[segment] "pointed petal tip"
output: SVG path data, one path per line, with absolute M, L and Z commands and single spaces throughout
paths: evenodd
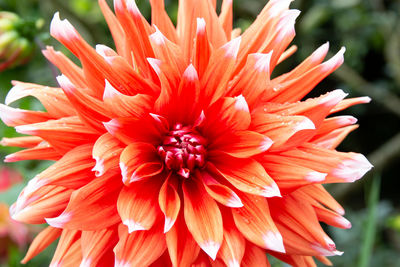
M 103 100 L 107 99 L 111 99 L 117 95 L 121 95 L 121 93 L 112 86 L 106 78 L 105 81 L 105 87 L 104 89 Z
M 221 244 L 211 240 L 206 242 L 205 242 L 202 244 L 200 246 L 204 252 L 208 255 L 214 260 L 215 260 L 218 252 L 221 245 Z
M 308 117 L 304 117 L 304 120 L 303 120 L 296 126 L 295 131 L 296 132 L 304 130 L 314 130 L 316 129 L 315 125 L 312 120 L 311 121 Z
M 91 267 L 92 265 L 92 260 L 88 258 L 83 258 L 81 262 L 79 267 Z
M 321 105 L 332 106 L 336 105 L 338 103 L 345 98 L 348 94 L 349 93 L 345 93 L 342 89 L 337 89 L 335 90 L 330 92 L 323 97 L 322 98 L 319 102 Z
M 162 46 L 160 45 L 165 45 L 165 37 L 158 28 L 154 25 L 154 26 L 156 30 L 153 34 L 150 35 L 150 39 L 157 45 Z
M 123 221 L 123 224 L 127 226 L 128 228 L 128 232 L 131 233 L 135 231 L 148 230 L 147 228 L 143 226 L 138 222 L 136 222 L 132 220 L 128 219 L 128 220 Z
M 268 231 L 263 237 L 264 242 L 267 249 L 282 253 L 285 253 L 286 251 L 284 247 L 283 240 L 283 239 L 280 233 L 278 232 Z
M 353 182 L 358 180 L 364 176 L 364 174 L 371 170 L 373 166 L 364 155 L 355 153 L 352 157 L 353 158 L 343 161 L 334 171 L 333 169 L 332 175 L 339 177 L 343 179 L 347 182 Z
M 175 220 L 171 218 L 167 217 L 165 217 L 164 232 L 164 234 L 168 232 L 169 232 L 169 231 L 173 226 L 175 222 Z
M 33 135 L 35 134 L 37 129 L 34 127 L 30 125 L 20 125 L 15 127 L 16 132 L 17 132 L 21 134 Z
M 204 18 L 197 18 L 197 35 L 204 34 L 206 30 L 206 23 Z
M 235 194 L 236 195 L 232 195 L 230 199 L 228 201 L 226 205 L 232 208 L 240 208 L 244 206 L 240 198 Z
M 350 229 L 352 226 L 351 222 L 349 221 L 345 218 L 341 216 L 340 217 L 336 217 L 335 220 L 336 222 L 346 229 Z
M 314 182 L 321 182 L 325 180 L 327 175 L 327 173 L 323 173 L 315 171 L 312 171 L 307 174 L 305 178 L 307 181 Z
M 225 50 L 225 56 L 228 57 L 236 58 L 238 54 L 241 42 L 241 36 L 238 37 L 225 44 L 223 47 Z
M 270 67 L 270 63 L 273 52 L 274 51 L 270 51 L 270 52 L 265 54 L 263 53 L 256 53 L 251 55 L 256 59 L 256 61 L 254 67 L 256 71 L 263 73 L 268 72 L 269 72 Z
M 270 186 L 264 187 L 262 196 L 269 198 L 272 197 L 282 197 L 280 190 L 277 184 L 276 183 L 272 183 Z
M 45 218 L 45 221 L 51 226 L 57 228 L 63 228 L 63 227 L 66 223 L 70 221 L 72 214 L 70 213 L 63 213 L 57 217 L 51 218 Z
M 235 103 L 235 107 L 237 110 L 246 111 L 244 112 L 249 112 L 249 108 L 246 100 L 243 95 L 238 95 L 240 96 L 235 97 L 236 102 Z
M 261 144 L 260 149 L 260 150 L 264 152 L 266 151 L 272 146 L 273 142 L 270 138 L 266 137 L 264 137 L 264 139 Z
M 195 81 L 198 80 L 198 75 L 197 71 L 193 65 L 191 64 L 189 64 L 189 65 L 184 72 L 183 77 L 184 77 L 191 81 Z
M 228 262 L 228 267 L 240 267 L 240 264 L 238 260 L 237 259 L 233 259 Z

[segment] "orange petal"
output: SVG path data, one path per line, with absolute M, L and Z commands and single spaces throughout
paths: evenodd
M 239 74 L 235 76 L 229 84 L 229 91 L 228 96 L 236 96 L 242 94 L 246 99 L 250 108 L 254 106 L 259 102 L 261 97 L 265 92 L 265 88 L 267 88 L 270 83 L 270 72 L 271 74 L 270 65 L 271 57 L 272 53 L 264 54 L 258 53 L 248 55 L 246 63 L 244 67 Z M 249 86 L 250 83 L 253 86 Z
M 354 105 L 370 103 L 371 99 L 370 97 L 359 97 L 357 98 L 352 98 L 343 100 L 338 103 L 331 111 L 331 113 L 335 113 L 343 110 Z
M 315 129 L 314 123 L 308 118 L 304 116 L 283 116 L 275 114 L 271 114 L 259 112 L 254 112 L 252 115 L 252 119 L 250 128 L 251 130 L 262 134 L 270 138 L 273 142 L 270 151 L 279 150 L 284 150 L 290 147 L 299 145 L 304 140 L 296 138 L 296 134 L 300 132 L 307 133 L 311 137 L 315 131 L 311 131 Z
M 212 53 L 212 47 L 209 41 L 206 28 L 206 21 L 202 18 L 197 18 L 197 25 L 196 34 L 194 42 L 194 51 L 192 57 L 192 61 L 198 73 L 199 78 L 201 79 L 205 72 L 209 62 L 210 57 Z
M 128 60 L 130 60 L 130 54 L 126 47 L 126 36 L 124 31 L 121 25 L 109 7 L 106 1 L 104 0 L 98 0 L 99 5 L 104 16 L 106 20 L 114 41 L 114 43 L 119 54 L 123 56 Z
M 218 173 L 221 175 L 234 186 L 241 191 L 266 197 L 280 196 L 279 188 L 269 175 L 266 172 L 260 163 L 253 159 L 249 158 L 240 159 L 232 157 L 226 154 L 218 152 L 208 153 L 208 159 L 210 163 L 208 164 L 210 171 Z M 236 166 L 233 169 L 232 166 Z
M 256 132 L 250 131 L 236 131 L 231 133 L 226 133 L 220 136 L 209 145 L 208 148 L 209 151 L 218 150 L 237 158 L 248 158 L 262 153 L 266 151 L 270 148 L 273 143 L 271 139 L 263 135 Z
M 223 98 L 218 101 L 205 111 L 205 119 L 204 123 L 200 127 L 205 136 L 209 137 L 210 141 L 216 138 L 223 133 L 228 131 L 241 130 L 246 130 L 249 126 L 251 121 L 251 117 L 247 103 L 244 97 L 240 95 L 240 96 L 233 98 L 229 97 Z
M 115 255 L 115 267 L 132 266 L 148 266 L 158 259 L 163 254 L 166 249 L 166 244 L 164 235 L 161 227 L 155 227 L 146 231 L 136 231 L 132 233 L 129 233 L 127 227 L 121 224 L 119 228 L 119 241 L 114 249 Z
M 107 131 L 122 142 L 128 145 L 134 142 L 147 142 L 155 145 L 161 143 L 163 134 L 167 132 L 169 129 L 168 123 L 163 117 L 150 114 L 146 116 L 139 119 L 133 118 L 132 117 L 126 118 L 115 118 L 103 124 Z
M 231 38 L 232 26 L 233 15 L 232 6 L 232 0 L 223 0 L 221 8 L 221 12 L 219 16 L 219 21 L 223 28 L 225 33 L 228 40 Z
M 262 164 L 267 172 L 276 182 L 281 190 L 286 192 L 294 190 L 306 185 L 313 183 L 322 183 L 326 180 L 327 173 L 322 173 L 314 170 L 307 167 L 297 165 L 293 162 L 285 162 L 284 160 L 280 161 L 281 157 L 277 157 L 272 154 L 266 155 L 262 158 Z
M 305 96 L 321 81 L 342 65 L 344 59 L 343 55 L 345 51 L 345 48 L 342 48 L 336 55 L 329 60 L 317 66 L 305 73 L 285 83 L 283 83 L 277 91 L 268 98 L 266 100 L 273 102 L 283 103 L 288 102 L 293 102 L 301 100 Z
M 49 226 L 43 230 L 35 237 L 30 246 L 25 256 L 21 261 L 22 264 L 25 264 L 45 249 L 52 243 L 61 235 L 62 231 L 61 229 L 55 228 Z
M 215 202 L 206 192 L 203 185 L 197 180 L 186 179 L 183 184 L 184 206 L 184 215 L 186 224 L 193 237 L 205 253 L 207 253 L 214 261 L 223 240 L 223 229 L 221 212 Z
M 50 265 L 51 267 L 56 266 L 71 266 L 78 266 L 82 260 L 81 245 L 80 239 L 81 233 L 80 231 L 70 230 L 63 230 L 55 252 Z
M 22 136 L 24 137 L 19 137 L 7 138 L 5 137 L 1 139 L 0 144 L 3 146 L 9 146 L 25 148 L 32 148 L 40 144 L 43 140 L 42 138 L 34 136 Z
M 119 222 L 120 218 L 115 204 L 122 185 L 118 176 L 107 174 L 96 179 L 72 193 L 71 198 L 65 210 L 58 217 L 50 218 L 47 216 L 46 221 L 50 226 L 67 229 L 76 229 L 90 231 L 101 230 Z M 107 221 L 103 219 L 107 217 Z
M 218 48 L 226 43 L 227 39 L 223 29 L 221 25 L 218 20 L 218 17 L 213 6 L 210 1 L 204 1 L 188 0 L 186 1 L 181 1 L 178 10 L 177 33 L 181 41 L 181 47 L 185 54 L 184 55 L 185 60 L 188 61 L 191 57 L 191 53 L 193 50 L 193 40 L 195 36 L 196 30 L 196 18 L 203 18 L 205 21 L 210 42 L 212 46 Z
M 173 182 L 169 176 L 164 182 L 160 190 L 159 197 L 158 196 L 159 205 L 161 210 L 164 214 L 165 218 L 164 229 L 164 233 L 168 232 L 174 224 L 178 216 L 180 210 L 181 204 L 180 198 L 173 183 Z
M 198 175 L 203 182 L 205 188 L 208 194 L 215 200 L 224 205 L 228 207 L 236 208 L 238 207 L 242 207 L 243 205 L 239 197 L 232 189 L 227 186 L 220 183 L 213 178 L 209 173 L 205 171 Z
M 156 32 L 152 34 L 149 38 L 155 55 L 157 59 L 161 60 L 163 62 L 168 62 L 169 67 L 173 69 L 177 73 L 182 73 L 185 69 L 185 65 L 186 65 L 182 59 L 183 58 L 182 51 L 180 47 L 169 40 L 156 28 Z
M 70 101 L 77 111 L 80 118 L 95 129 L 101 131 L 105 130 L 102 124 L 103 121 L 108 121 L 112 116 L 109 110 L 106 109 L 103 103 L 99 100 L 86 94 L 76 87 L 70 82 L 66 76 L 62 75 L 57 77 L 57 80 L 66 95 Z
M 318 219 L 312 206 L 301 198 L 297 197 L 296 191 L 283 199 L 277 200 L 271 200 L 270 205 L 271 209 L 271 213 L 278 227 L 282 234 L 285 246 L 288 250 L 288 254 L 294 254 L 307 255 L 306 250 L 314 250 L 314 253 L 309 255 L 321 255 L 326 256 L 339 254 L 333 242 L 325 233 L 319 223 Z M 297 242 L 308 244 L 303 248 L 298 248 L 299 243 Z
M 80 88 L 86 88 L 87 86 L 84 74 L 82 69 L 76 65 L 67 57 L 63 53 L 54 50 L 53 46 L 46 46 L 46 50 L 42 50 L 43 55 L 53 64 L 75 85 Z
M 82 254 L 83 258 L 80 266 L 90 267 L 91 266 L 97 266 L 102 261 L 100 261 L 105 254 L 110 251 L 112 252 L 112 250 L 118 241 L 118 236 L 117 227 L 112 227 L 114 228 L 109 228 L 103 229 L 96 231 L 83 231 L 81 236 L 81 240 Z
M 65 154 L 61 159 L 56 162 L 51 166 L 42 172 L 34 178 L 36 182 L 43 186 L 46 185 L 56 185 L 72 189 L 78 189 L 93 180 L 94 176 L 90 174 L 90 170 L 93 166 L 93 160 L 91 157 L 92 146 L 93 145 L 89 144 L 76 147 Z
M 262 197 L 245 194 L 240 194 L 244 207 L 232 210 L 233 217 L 236 225 L 239 230 L 244 236 L 248 240 L 253 243 L 264 248 L 283 253 L 285 252 L 285 248 L 283 244 L 283 239 L 270 214 L 267 200 Z
M 246 242 L 246 248 L 244 256 L 242 261 L 241 266 L 246 267 L 269 267 L 271 266 L 267 258 L 265 250 L 264 250 L 249 242 Z
M 118 211 L 122 221 L 128 228 L 130 233 L 141 230 L 148 230 L 152 228 L 161 212 L 158 206 L 158 194 L 161 187 L 162 177 L 155 177 L 142 181 L 136 182 L 129 187 L 124 187 L 119 195 L 117 203 Z
M 84 124 L 80 120 L 76 115 L 72 117 L 67 117 L 56 120 L 50 120 L 46 122 L 31 124 L 27 125 L 23 125 L 15 127 L 16 131 L 22 134 L 35 135 L 40 137 L 47 141 L 52 147 L 62 154 L 77 146 L 93 142 L 98 138 L 98 134 L 95 130 L 90 129 Z
M 96 160 L 96 164 L 92 169 L 97 177 L 102 175 L 110 169 L 118 166 L 121 152 L 123 151 L 123 147 L 119 140 L 114 137 L 109 133 L 105 133 L 97 139 L 93 147 L 92 152 L 92 157 Z
M 204 98 L 208 103 L 212 104 L 222 97 L 225 93 L 226 87 L 233 73 L 234 68 L 238 51 L 240 46 L 241 38 L 239 37 L 227 43 L 218 49 L 217 49 L 211 54 L 209 62 L 205 72 L 201 80 L 201 87 L 204 88 Z
M 359 179 L 373 167 L 363 155 L 361 154 L 350 152 L 346 153 L 320 147 L 313 144 L 305 143 L 303 146 L 290 150 L 282 152 L 276 156 L 286 162 L 312 169 L 318 172 L 327 173 L 326 182 L 328 183 L 343 182 L 353 182 Z
M 130 48 L 130 52 L 132 53 L 135 63 L 138 68 L 140 73 L 147 75 L 150 73 L 150 68 L 145 58 L 151 57 L 155 57 L 149 41 L 148 36 L 151 32 L 151 28 L 150 26 L 140 12 L 134 1 L 116 0 L 114 3 L 114 7 L 117 17 L 123 28 L 125 32 L 127 39 L 127 44 Z
M 103 57 L 104 61 L 102 63 L 106 64 L 108 69 L 102 70 L 104 77 L 108 80 L 110 84 L 116 88 L 122 93 L 128 95 L 135 95 L 139 93 L 144 94 L 157 95 L 159 92 L 159 86 L 153 82 L 150 78 L 142 77 L 145 76 L 140 74 L 129 64 L 128 60 L 119 55 L 112 49 L 104 45 L 96 45 L 96 53 Z M 132 86 L 133 83 L 136 86 Z
M 272 70 L 284 50 L 294 37 L 294 21 L 297 14 L 295 10 L 288 10 L 291 0 L 272 0 L 274 1 L 269 1 L 253 23 L 243 34 L 243 45 L 239 52 L 237 70 L 241 69 L 245 63 L 247 55 L 251 53 L 262 52 L 269 52 L 273 50 L 274 53 L 271 65 Z M 274 28 L 274 31 L 269 30 Z
M 227 213 L 224 217 L 224 240 L 221 247 L 219 257 L 225 262 L 226 266 L 233 267 L 241 266 L 242 259 L 245 253 L 245 240 L 243 236 L 237 229 L 233 221 L 231 214 Z
M 329 149 L 334 149 L 339 146 L 340 143 L 346 138 L 349 133 L 358 128 L 358 125 L 351 125 L 353 126 L 342 127 L 344 128 L 337 129 L 325 135 L 310 139 L 310 142 L 315 144 L 318 146 Z
M 58 160 L 61 158 L 61 154 L 49 145 L 46 141 L 43 141 L 35 147 L 19 151 L 15 153 L 10 154 L 5 157 L 4 162 L 14 162 L 24 160 Z
M 345 213 L 343 208 L 326 190 L 322 185 L 316 184 L 317 185 L 312 185 L 300 188 L 298 194 L 302 192 L 303 198 L 305 195 L 308 199 L 308 202 L 312 203 L 311 199 L 312 200 L 316 201 L 316 203 L 320 203 L 325 206 L 339 214 L 342 215 Z
M 166 239 L 168 251 L 172 262 L 174 266 L 179 267 L 190 266 L 195 261 L 199 254 L 200 249 L 196 242 L 193 238 L 186 225 L 184 219 L 183 221 L 183 216 L 179 216 L 174 226 L 166 234 Z
M 154 146 L 148 143 L 134 142 L 127 146 L 122 152 L 120 158 L 120 166 L 123 179 L 123 182 L 127 185 L 134 182 L 149 178 L 158 174 L 163 170 L 163 165 L 161 162 L 156 150 Z
M 36 179 L 32 179 L 24 189 L 17 200 L 10 208 L 11 217 L 15 220 L 31 224 L 40 224 L 45 223 L 45 217 L 50 217 L 57 216 L 64 210 L 67 205 L 73 190 L 58 186 L 41 186 Z
M 131 116 L 136 117 L 140 117 L 145 114 L 149 112 L 152 104 L 152 97 L 149 95 L 141 94 L 137 94 L 133 96 L 124 95 L 118 91 L 106 80 L 105 83 L 106 83 L 103 98 L 104 103 L 106 106 L 106 108 L 114 113 L 116 117 L 129 117 Z
M 55 118 L 59 118 L 76 115 L 76 111 L 70 103 L 62 90 L 63 89 L 39 85 L 35 84 L 13 81 L 13 87 L 8 93 L 4 102 L 8 105 L 20 99 L 28 96 L 32 96 L 38 99 L 42 104 L 45 108 L 49 115 Z
M 151 8 L 151 13 L 152 25 L 156 25 L 164 34 L 168 39 L 175 43 L 177 43 L 178 39 L 178 37 L 174 26 L 165 10 L 164 1 L 165 0 L 150 0 Z
M 7 126 L 12 127 L 20 125 L 37 123 L 46 121 L 53 118 L 46 112 L 38 111 L 25 110 L 16 108 L 12 108 L 2 104 L 0 104 L 0 118 Z

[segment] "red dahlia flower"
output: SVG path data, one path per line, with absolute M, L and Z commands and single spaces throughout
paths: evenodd
M 251 26 L 241 36 L 239 28 L 232 30 L 232 0 L 224 0 L 220 15 L 216 15 L 216 0 L 180 0 L 177 27 L 172 24 L 164 9 L 163 0 L 150 0 L 152 7 L 152 26 L 143 18 L 133 0 L 114 0 L 115 16 L 103 0 L 98 0 L 115 41 L 116 51 L 101 44 L 94 49 L 87 44 L 69 22 L 55 15 L 51 24 L 51 34 L 80 59 L 82 67 L 76 65 L 62 54 L 49 46 L 43 54 L 64 73 L 58 77 L 60 88 L 17 82 L 6 98 L 6 105 L 28 95 L 39 98 L 47 112 L 22 110 L 1 105 L 2 120 L 26 136 L 3 140 L 3 144 L 28 148 L 6 157 L 7 162 L 30 159 L 55 160 L 55 164 L 32 179 L 11 209 L 13 219 L 34 224 L 47 222 L 50 226 L 37 236 L 23 262 L 27 261 L 61 235 L 51 266 L 269 266 L 266 255 L 270 254 L 295 266 L 314 266 L 313 256 L 329 265 L 325 256 L 341 254 L 320 226 L 319 221 L 341 228 L 349 228 L 351 223 L 342 217 L 344 210 L 325 190 L 321 183 L 354 182 L 372 167 L 361 154 L 337 152 L 335 148 L 355 126 L 356 119 L 350 116 L 326 117 L 351 105 L 368 102 L 369 98 L 344 99 L 346 94 L 340 89 L 316 98 L 300 101 L 315 85 L 341 65 L 344 49 L 322 64 L 328 50 L 328 44 L 323 45 L 294 70 L 275 78 L 270 75 L 275 66 L 295 51 L 292 47 L 286 50 L 295 35 L 294 22 L 300 11 L 288 9 L 290 0 L 271 0 Z

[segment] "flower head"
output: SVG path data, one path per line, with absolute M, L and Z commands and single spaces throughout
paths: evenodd
M 6 162 L 33 159 L 57 161 L 52 166 L 31 180 L 11 209 L 14 219 L 30 223 L 49 223 L 49 227 L 35 239 L 24 261 L 28 260 L 61 235 L 51 266 L 97 266 L 101 263 L 105 266 L 217 266 L 268 266 L 266 253 L 296 266 L 313 265 L 313 255 L 326 264 L 330 262 L 324 257 L 341 254 L 320 226 L 320 221 L 342 228 L 350 228 L 341 207 L 320 184 L 355 181 L 371 168 L 371 164 L 361 154 L 337 152 L 335 148 L 355 126 L 356 119 L 350 116 L 328 116 L 349 106 L 368 102 L 369 98 L 344 99 L 347 95 L 340 89 L 315 98 L 301 101 L 318 83 L 342 64 L 344 49 L 323 63 L 329 44 L 324 44 L 295 69 L 275 78 L 270 77 L 275 66 L 293 53 L 295 48 L 287 49 L 294 36 L 294 22 L 300 11 L 289 9 L 290 0 L 271 0 L 251 26 L 241 35 L 239 29 L 232 29 L 232 0 L 224 0 L 219 17 L 215 11 L 215 1 L 181 0 L 179 6 L 177 27 L 173 25 L 166 13 L 163 0 L 152 0 L 152 25 L 143 18 L 133 0 L 114 0 L 115 16 L 104 0 L 98 0 L 115 41 L 116 50 L 103 45 L 91 48 L 67 20 L 61 20 L 56 12 L 51 25 L 51 34 L 80 59 L 81 68 L 51 47 L 43 51 L 45 56 L 64 73 L 58 77 L 59 88 L 16 82 L 6 98 L 6 105 L 28 95 L 39 98 L 47 112 L 15 109 L 4 105 L 0 105 L 2 121 L 28 136 L 3 140 L 3 144 L 27 148 L 6 157 Z

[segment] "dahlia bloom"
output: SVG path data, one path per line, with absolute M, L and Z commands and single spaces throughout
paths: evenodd
M 115 16 L 104 0 L 98 0 L 115 42 L 115 50 L 103 45 L 89 46 L 67 20 L 61 20 L 56 12 L 51 24 L 51 34 L 71 51 L 81 62 L 81 66 L 76 65 L 61 53 L 48 46 L 42 53 L 63 73 L 58 78 L 60 89 L 17 81 L 5 100 L 7 105 L 25 96 L 33 96 L 40 100 L 46 112 L 23 110 L 4 105 L 0 106 L 2 120 L 26 136 L 2 140 L 3 144 L 26 148 L 5 158 L 7 162 L 36 159 L 57 161 L 53 165 L 32 179 L 11 208 L 13 219 L 33 224 L 49 223 L 48 227 L 35 238 L 23 262 L 28 261 L 56 239 L 61 238 L 50 266 L 268 266 L 267 253 L 294 266 L 315 266 L 314 257 L 326 264 L 331 264 L 325 256 L 340 255 L 334 243 L 322 229 L 320 221 L 344 229 L 352 225 L 343 216 L 344 210 L 320 184 L 329 183 L 352 182 L 362 177 L 372 166 L 362 154 L 339 152 L 335 149 L 348 133 L 357 128 L 355 118 L 350 116 L 329 116 L 352 105 L 369 102 L 369 97 L 346 99 L 343 90 L 336 90 L 316 98 L 301 101 L 318 83 L 342 64 L 344 49 L 323 63 L 329 44 L 324 44 L 292 71 L 274 78 L 270 76 L 276 66 L 297 50 L 288 47 L 295 35 L 294 22 L 300 11 L 289 9 L 290 0 L 271 0 L 250 27 L 242 35 L 239 29 L 232 29 L 232 0 L 223 0 L 220 15 L 216 15 L 216 0 L 180 0 L 176 28 L 165 12 L 163 0 L 150 0 L 152 11 L 151 25 L 144 19 L 133 0 L 114 0 Z

